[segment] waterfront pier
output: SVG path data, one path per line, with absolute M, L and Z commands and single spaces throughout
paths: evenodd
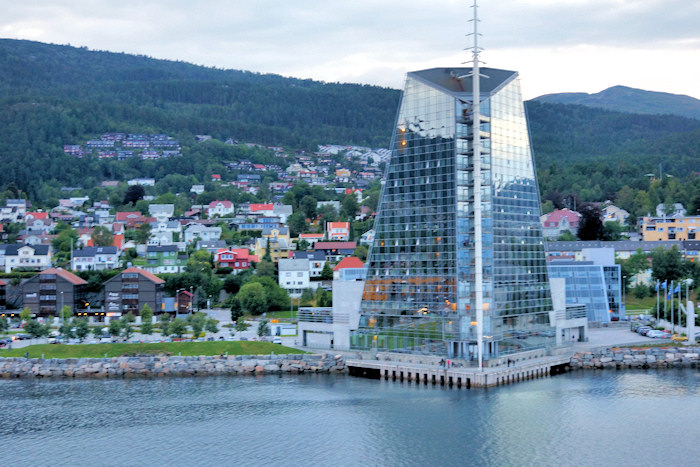
M 481 368 L 465 366 L 458 362 L 452 363 L 425 362 L 407 361 L 403 355 L 385 355 L 383 360 L 346 359 L 347 370 L 349 375 L 377 379 L 386 379 L 447 386 L 456 388 L 487 387 L 509 384 L 530 379 L 545 377 L 555 374 L 565 372 L 571 360 L 571 353 L 561 355 L 547 356 L 539 356 L 531 358 L 507 360 L 504 365 Z

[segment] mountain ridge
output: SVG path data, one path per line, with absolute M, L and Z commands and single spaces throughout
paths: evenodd
M 660 115 L 676 115 L 700 120 L 700 100 L 687 95 L 669 93 L 665 92 L 643 90 L 622 85 L 616 85 L 593 94 L 577 92 L 546 94 L 533 99 L 533 101 L 548 103 L 573 104 L 629 113 Z

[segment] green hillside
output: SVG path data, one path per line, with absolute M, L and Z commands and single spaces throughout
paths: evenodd
M 350 84 L 325 83 L 250 72 L 202 67 L 180 62 L 27 41 L 0 40 L 0 157 L 4 170 L 0 171 L 0 191 L 11 184 L 35 201 L 43 202 L 61 186 L 82 186 L 88 189 L 104 180 L 179 175 L 182 187 L 226 170 L 221 162 L 243 159 L 272 163 L 275 156 L 270 152 L 216 142 L 195 143 L 194 134 L 208 134 L 220 141 L 229 139 L 313 151 L 319 143 L 352 144 L 374 147 L 388 147 L 400 92 L 394 89 Z M 676 182 L 689 180 L 700 168 L 700 120 L 680 116 L 637 114 L 569 104 L 547 103 L 545 97 L 526 103 L 542 194 L 559 205 L 565 195 L 584 201 L 617 200 L 625 186 L 631 190 L 649 192 L 648 200 L 638 201 L 633 210 L 643 213 L 654 201 L 677 197 L 676 202 L 693 203 L 695 191 L 661 187 L 653 194 L 646 173 L 657 173 L 661 162 L 665 173 L 675 176 Z M 106 132 L 164 133 L 179 139 L 184 157 L 156 160 L 97 160 L 96 156 L 79 159 L 63 153 L 63 145 L 80 143 Z M 631 93 L 614 90 L 598 98 L 615 101 L 618 108 L 636 109 L 641 103 L 652 102 L 659 112 L 669 114 L 679 106 L 677 96 L 635 90 Z

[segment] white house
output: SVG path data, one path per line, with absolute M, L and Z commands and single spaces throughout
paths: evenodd
M 220 217 L 224 217 L 229 215 L 233 215 L 234 211 L 234 206 L 232 202 L 224 200 L 220 201 L 216 200 L 209 203 L 207 210 L 207 214 L 210 219 L 216 215 Z
M 174 214 L 174 204 L 149 204 L 149 212 L 151 216 L 156 218 L 158 222 L 165 222 L 171 218 Z
M 8 273 L 17 268 L 27 268 L 40 271 L 51 267 L 51 250 L 49 245 L 32 245 L 12 244 L 6 246 L 5 255 L 5 272 Z
M 199 224 L 191 224 L 185 231 L 185 242 L 190 243 L 197 238 L 203 241 L 214 241 L 219 240 L 221 235 L 222 231 L 220 227 L 207 227 L 203 225 Z
M 150 237 L 148 241 L 148 245 L 171 245 L 179 241 L 182 230 L 181 224 L 176 221 L 164 221 L 162 222 L 151 222 L 151 228 Z
M 294 259 L 309 259 L 309 272 L 311 278 L 317 278 L 321 277 L 322 272 L 325 264 L 326 264 L 326 257 L 324 252 L 320 251 L 298 251 L 294 253 Z
M 97 270 L 116 269 L 119 265 L 119 258 L 118 249 L 113 246 L 111 247 L 88 247 L 74 251 L 71 261 L 71 269 L 75 271 Z
M 300 297 L 304 289 L 309 288 L 310 286 L 309 259 L 279 259 L 279 271 L 278 282 L 281 287 L 287 290 L 290 296 L 296 298 Z
M 205 189 L 204 185 L 193 185 L 190 190 L 190 192 L 195 194 L 198 195 L 202 194 L 205 190 Z

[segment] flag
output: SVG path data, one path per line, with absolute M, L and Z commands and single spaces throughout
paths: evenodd
M 655 291 L 658 292 L 659 289 L 660 281 L 657 280 L 656 283 L 655 287 Z
M 674 290 L 673 293 L 676 294 L 674 293 L 679 293 L 681 289 L 680 286 L 680 284 L 678 284 Z
M 664 290 L 666 290 L 667 286 L 667 281 L 663 281 L 665 282 L 661 284 L 661 288 Z

